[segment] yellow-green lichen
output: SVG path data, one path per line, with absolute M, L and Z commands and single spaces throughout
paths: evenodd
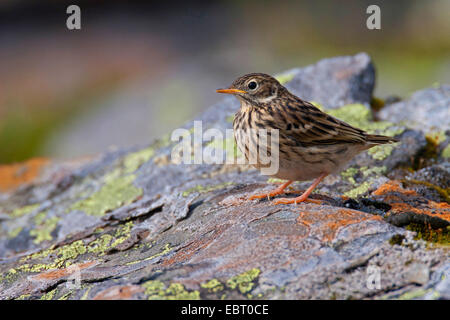
M 232 182 L 227 182 L 221 184 L 209 186 L 198 185 L 198 186 L 191 188 L 188 189 L 182 192 L 182 196 L 185 197 L 195 192 L 198 193 L 205 193 L 221 189 L 233 184 Z
M 442 152 L 441 156 L 446 159 L 450 158 L 450 144 L 446 146 Z
M 345 179 L 349 181 L 352 185 L 356 184 L 356 182 L 354 177 L 359 171 L 359 169 L 354 167 L 351 167 L 345 170 L 346 171 L 341 172 L 341 176 Z
M 145 290 L 145 294 L 147 295 L 149 300 L 199 300 L 200 298 L 199 292 L 197 290 L 191 291 L 186 290 L 182 284 L 178 283 L 171 283 L 167 289 L 163 282 L 156 280 L 152 280 L 146 282 L 142 285 Z
M 39 205 L 41 204 L 32 204 L 34 205 L 29 205 L 19 208 L 15 209 L 11 214 L 11 217 L 16 218 L 23 216 L 32 212 L 41 206 Z
M 366 181 L 360 185 L 359 186 L 344 193 L 344 195 L 349 197 L 351 198 L 355 198 L 367 192 L 368 192 L 369 189 L 372 183 L 371 181 Z
M 52 300 L 54 297 L 57 291 L 57 289 L 54 289 L 44 294 L 40 297 L 40 300 Z
M 137 199 L 138 197 L 142 195 L 142 189 L 135 187 L 133 183 L 135 179 L 135 175 L 128 175 L 112 179 L 106 178 L 106 183 L 101 189 L 90 196 L 89 198 L 78 201 L 69 210 L 79 210 L 84 212 L 89 215 L 97 216 L 101 216 L 108 212 L 120 207 L 131 203 Z
M 55 249 L 47 249 L 42 251 L 23 258 L 20 260 L 23 264 L 16 268 L 18 271 L 29 272 L 39 272 L 52 269 L 57 269 L 70 266 L 77 257 L 87 252 L 86 246 L 84 244 L 82 240 L 79 240 L 74 242 L 60 247 Z M 49 258 L 53 259 L 52 262 L 46 264 L 44 263 L 35 263 L 31 264 L 26 262 L 32 260 L 45 258 Z
M 126 265 L 131 265 L 145 261 L 151 260 L 157 257 L 162 256 L 168 253 L 173 249 L 168 242 L 164 247 L 162 251 L 146 258 L 144 259 L 139 260 L 126 263 Z
M 201 283 L 201 287 L 206 289 L 210 292 L 216 293 L 223 290 L 224 288 L 223 284 L 218 280 L 216 279 L 212 279 L 205 283 Z
M 360 170 L 363 174 L 364 177 L 367 177 L 373 174 L 376 176 L 379 176 L 384 174 L 388 171 L 387 170 L 386 166 L 376 166 L 369 168 L 365 167 L 361 167 Z
M 296 73 L 296 70 L 290 70 L 292 71 L 288 71 L 278 74 L 277 73 L 274 77 L 282 84 L 285 84 L 293 79 Z
M 8 232 L 8 238 L 15 238 L 23 229 L 24 228 L 20 226 L 18 227 L 13 229 Z
M 150 159 L 154 154 L 154 149 L 151 147 L 130 154 L 126 156 L 125 157 L 123 161 L 124 167 L 124 173 L 126 174 L 135 172 L 139 167 Z
M 390 144 L 386 144 L 382 145 L 378 145 L 368 150 L 368 154 L 372 156 L 373 159 L 378 160 L 383 160 L 388 157 L 389 157 L 392 152 L 394 148 L 394 146 Z
M 348 123 L 353 126 L 360 128 L 370 133 L 376 133 L 385 135 L 390 136 L 395 136 L 402 133 L 405 130 L 404 127 L 400 127 L 390 122 L 384 121 L 373 121 L 372 115 L 370 110 L 365 106 L 361 104 L 349 104 L 336 109 L 328 110 L 324 110 L 329 114 L 335 117 Z
M 260 272 L 259 268 L 254 268 L 250 270 L 241 274 L 235 276 L 227 280 L 226 284 L 229 288 L 233 289 L 238 288 L 241 293 L 244 294 L 248 293 L 252 290 L 254 285 L 255 285 L 253 281 L 259 276 Z
M 234 159 L 243 158 L 243 155 L 237 146 L 234 136 L 230 138 L 222 139 L 215 139 L 206 144 L 206 147 L 209 147 L 213 149 L 220 150 L 225 150 L 226 154 L 226 159 Z
M 271 177 L 267 179 L 267 183 L 283 183 L 287 181 L 282 179 Z
M 142 194 L 142 189 L 134 186 L 133 183 L 136 177 L 133 173 L 144 163 L 148 161 L 154 154 L 154 149 L 150 147 L 137 152 L 131 153 L 124 157 L 120 166 L 105 175 L 104 180 L 105 184 L 96 192 L 86 199 L 82 199 L 71 206 L 69 210 L 79 210 L 84 212 L 89 215 L 97 216 L 101 216 L 110 211 L 133 202 Z
M 55 229 L 60 219 L 59 217 L 52 217 L 40 223 L 40 224 L 30 231 L 30 236 L 34 237 L 36 238 L 32 241 L 37 244 L 47 240 L 49 241 L 53 239 L 52 238 L 51 234 Z M 42 221 L 41 219 L 37 219 L 37 220 Z

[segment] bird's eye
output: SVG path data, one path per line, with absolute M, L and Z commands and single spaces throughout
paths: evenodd
M 257 88 L 257 83 L 254 81 L 252 81 L 248 83 L 248 88 L 251 90 L 253 90 Z

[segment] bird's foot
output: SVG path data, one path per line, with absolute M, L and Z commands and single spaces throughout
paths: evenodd
M 304 194 L 300 196 L 293 198 L 282 198 L 275 200 L 272 202 L 274 205 L 281 204 L 297 204 L 303 202 L 309 202 L 317 204 L 322 204 L 322 201 L 318 200 L 310 199 L 308 199 L 308 195 L 305 196 Z
M 260 194 L 256 194 L 249 197 L 249 200 L 252 200 L 265 198 L 267 197 L 270 201 L 270 197 L 273 197 L 278 195 L 284 193 L 285 188 L 290 184 L 292 183 L 292 181 L 288 181 L 280 186 L 274 190 L 270 192 Z

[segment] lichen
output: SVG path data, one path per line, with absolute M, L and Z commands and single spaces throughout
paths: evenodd
M 134 186 L 133 183 L 136 177 L 133 173 L 144 163 L 148 161 L 154 154 L 154 149 L 151 147 L 127 155 L 122 159 L 122 163 L 115 169 L 105 175 L 104 180 L 104 184 L 101 189 L 94 193 L 90 197 L 81 200 L 73 204 L 68 211 L 77 210 L 82 211 L 89 215 L 97 216 L 101 216 L 106 213 L 125 205 L 130 204 L 142 195 L 142 189 Z
M 57 289 L 54 289 L 44 294 L 40 297 L 40 300 L 52 300 L 54 297 L 57 291 Z
M 292 71 L 288 71 L 278 74 L 277 73 L 274 77 L 282 84 L 285 84 L 293 79 L 296 73 L 296 70 L 290 70 Z
M 378 160 L 383 160 L 390 156 L 394 148 L 395 147 L 390 144 L 386 144 L 382 145 L 378 145 L 368 150 L 368 154 L 372 156 L 373 159 Z
M 57 269 L 70 266 L 77 257 L 87 252 L 87 249 L 82 240 L 79 240 L 74 242 L 60 247 L 55 249 L 47 249 L 31 255 L 25 257 L 20 260 L 21 264 L 17 269 L 18 271 L 27 272 L 40 272 L 46 270 Z M 48 257 L 54 257 L 52 262 L 47 264 L 43 263 L 24 263 L 33 260 L 46 258 Z
M 444 148 L 444 149 L 441 154 L 442 157 L 446 159 L 450 158 L 450 144 L 448 145 Z
M 233 289 L 238 288 L 241 293 L 244 294 L 250 292 L 255 284 L 253 281 L 258 277 L 261 271 L 257 268 L 254 268 L 250 270 L 235 276 L 226 281 L 226 285 L 231 289 Z
M 194 187 L 186 190 L 182 192 L 182 196 L 185 197 L 195 192 L 200 193 L 205 193 L 221 189 L 233 184 L 232 182 L 221 183 L 223 184 L 206 186 L 200 185 Z
M 164 255 L 168 253 L 173 249 L 168 242 L 164 247 L 162 251 L 146 258 L 144 259 L 133 261 L 126 263 L 126 265 L 131 265 L 145 261 L 151 260 L 157 257 Z
M 361 104 L 349 104 L 339 108 L 330 110 L 324 110 L 329 114 L 335 117 L 348 123 L 353 126 L 360 128 L 366 131 L 371 134 L 375 133 L 390 136 L 395 136 L 401 134 L 406 129 L 393 123 L 385 121 L 374 121 L 370 110 L 365 106 Z
M 32 204 L 34 205 L 29 205 L 19 208 L 15 209 L 10 215 L 12 216 L 10 217 L 17 218 L 23 216 L 32 212 L 41 206 L 39 205 L 41 204 Z
M 226 159 L 236 159 L 241 158 L 244 156 L 243 155 L 237 146 L 234 136 L 230 138 L 222 139 L 215 139 L 211 141 L 206 144 L 206 147 L 209 147 L 213 149 L 221 150 L 225 150 L 226 154 L 225 153 Z
M 165 284 L 158 280 L 152 280 L 145 282 L 142 286 L 145 290 L 145 294 L 147 295 L 149 300 L 200 300 L 200 295 L 197 290 L 191 291 L 186 290 L 182 284 L 178 283 L 171 283 L 167 289 Z
M 101 189 L 90 196 L 89 198 L 81 200 L 71 206 L 70 210 L 79 210 L 84 212 L 89 215 L 97 216 L 101 216 L 108 212 L 120 207 L 131 203 L 137 199 L 138 197 L 142 195 L 142 189 L 134 186 L 133 183 L 136 176 L 131 174 L 113 179 L 106 178 L 107 182 Z
M 271 177 L 267 179 L 267 183 L 283 183 L 287 181 L 282 179 Z
M 30 231 L 30 236 L 34 237 L 36 238 L 32 241 L 37 244 L 47 240 L 49 241 L 53 239 L 52 238 L 51 234 L 55 229 L 60 219 L 59 217 L 53 217 L 46 220 L 43 220 L 42 216 L 36 216 L 34 221 L 40 221 L 40 224 Z M 45 211 L 43 217 L 45 218 Z
M 372 181 L 366 181 L 359 185 L 359 186 L 344 193 L 344 195 L 349 197 L 351 198 L 355 198 L 367 192 L 368 192 L 369 189 L 372 183 L 370 182 Z
M 23 229 L 24 228 L 20 226 L 18 227 L 13 229 L 9 231 L 7 236 L 9 237 L 7 238 L 15 238 Z
M 201 287 L 206 289 L 210 292 L 216 293 L 223 290 L 224 288 L 223 284 L 218 280 L 216 279 L 212 279 L 205 283 L 201 283 Z
M 356 183 L 354 176 L 359 172 L 359 169 L 354 167 L 351 167 L 345 170 L 346 171 L 341 172 L 341 176 L 345 179 L 346 179 L 353 185 L 357 184 Z

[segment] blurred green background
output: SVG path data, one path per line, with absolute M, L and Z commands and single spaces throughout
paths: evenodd
M 419 1 L 261 1 L 173 2 L 169 4 L 115 1 L 77 1 L 81 9 L 82 31 L 69 31 L 66 27 L 66 7 L 70 4 L 63 1 L 28 1 L 10 0 L 0 2 L 0 163 L 9 163 L 39 156 L 66 158 L 101 152 L 112 146 L 128 146 L 147 143 L 179 126 L 222 98 L 215 93 L 215 89 L 230 84 L 237 76 L 250 72 L 278 73 L 291 68 L 304 66 L 326 57 L 351 54 L 364 51 L 371 55 L 377 68 L 377 84 L 375 95 L 380 98 L 395 95 L 405 98 L 416 90 L 436 84 L 450 82 L 450 0 Z M 377 3 L 381 8 L 381 30 L 367 30 L 366 25 L 366 7 Z

